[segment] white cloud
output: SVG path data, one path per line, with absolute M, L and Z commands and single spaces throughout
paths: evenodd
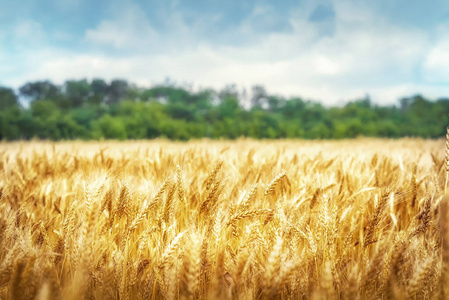
M 394 103 L 398 98 L 419 92 L 431 97 L 447 96 L 447 90 L 437 86 L 420 83 L 416 80 L 416 70 L 425 58 L 425 72 L 437 78 L 448 78 L 446 71 L 449 67 L 449 42 L 443 39 L 435 46 L 429 41 L 427 33 L 415 28 L 403 28 L 351 1 L 339 1 L 334 6 L 336 14 L 334 35 L 320 36 L 320 29 L 307 21 L 307 15 L 314 9 L 314 5 L 309 3 L 300 10 L 292 12 L 290 19 L 292 30 L 288 32 L 256 33 L 252 27 L 254 23 L 244 22 L 235 34 L 256 36 L 251 42 L 241 45 L 220 45 L 200 37 L 201 26 L 207 26 L 207 22 L 200 20 L 192 25 L 187 25 L 180 13 L 173 14 L 168 21 L 171 25 L 164 34 L 157 32 L 144 13 L 136 6 L 130 7 L 119 17 L 102 21 L 97 27 L 86 31 L 84 39 L 97 48 L 94 52 L 77 53 L 55 49 L 28 52 L 31 70 L 28 74 L 11 78 L 9 82 L 16 87 L 26 81 L 48 78 L 59 83 L 69 78 L 100 77 L 107 79 L 125 78 L 140 85 L 148 85 L 163 81 L 167 77 L 183 82 L 190 82 L 202 87 L 221 88 L 227 84 L 234 83 L 248 88 L 255 84 L 264 84 L 270 93 L 288 96 L 298 96 L 323 101 L 329 105 L 364 96 L 369 93 L 373 100 L 379 103 Z M 128 55 L 118 57 L 108 54 L 110 48 L 132 52 Z M 255 16 L 265 13 L 265 7 L 258 7 L 254 12 Z
M 425 71 L 424 75 L 426 80 L 432 83 L 445 83 L 449 85 L 449 40 L 441 42 L 432 49 L 427 58 L 424 64 Z
M 438 41 L 432 48 L 425 60 L 423 64 L 424 71 L 423 74 L 425 80 L 430 83 L 437 84 L 446 84 L 447 89 L 449 86 L 449 24 L 445 24 L 440 26 Z
M 199 40 L 198 32 L 208 25 L 207 23 L 217 17 L 216 16 L 206 17 L 204 21 L 200 19 L 188 26 L 185 22 L 181 13 L 177 12 L 172 13 L 165 21 L 168 25 L 164 32 L 157 31 L 152 24 L 142 9 L 136 5 L 130 5 L 124 9 L 116 12 L 116 16 L 101 22 L 96 28 L 87 30 L 85 34 L 85 40 L 91 45 L 105 49 L 114 49 L 134 53 L 145 53 L 152 54 L 174 52 L 181 52 L 185 49 L 195 47 Z
M 158 35 L 147 19 L 144 13 L 137 6 L 129 6 L 126 10 L 122 11 L 120 16 L 112 20 L 105 20 L 100 23 L 97 28 L 87 30 L 85 36 L 86 40 L 94 45 L 123 49 L 149 47 L 157 41 Z
M 15 40 L 19 42 L 23 42 L 29 44 L 43 44 L 46 40 L 47 36 L 39 22 L 32 20 L 26 20 L 18 23 L 13 29 L 13 35 Z

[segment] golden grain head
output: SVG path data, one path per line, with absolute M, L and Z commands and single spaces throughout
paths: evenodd
M 449 299 L 449 205 L 445 193 L 444 163 L 449 174 L 449 127 L 445 144 L 442 140 L 383 140 L 369 139 L 338 141 L 195 141 L 180 143 L 162 141 L 140 142 L 28 142 L 0 143 L 0 299 L 310 299 L 389 299 L 393 298 L 428 299 L 432 298 Z

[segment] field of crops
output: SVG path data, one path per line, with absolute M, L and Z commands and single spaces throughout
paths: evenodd
M 449 215 L 444 194 L 446 173 L 444 141 L 410 139 L 392 140 L 359 139 L 344 141 L 197 141 L 182 143 L 164 141 L 136 142 L 35 142 L 0 143 L 0 299 L 360 299 L 449 299 L 449 280 L 447 267 L 449 263 Z

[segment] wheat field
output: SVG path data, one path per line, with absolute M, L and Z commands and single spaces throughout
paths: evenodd
M 161 140 L 126 142 L 0 142 L 0 299 L 449 299 L 448 265 L 449 261 L 448 222 L 449 213 L 444 195 L 446 172 L 444 140 L 401 139 L 397 140 L 362 139 L 339 141 L 256 141 L 243 139 L 235 141 L 193 141 L 184 143 Z

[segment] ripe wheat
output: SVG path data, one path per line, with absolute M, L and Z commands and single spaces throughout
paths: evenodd
M 445 148 L 444 140 L 433 141 L 413 139 L 391 140 L 311 141 L 203 141 L 180 143 L 163 141 L 141 142 L 58 142 L 0 143 L 0 299 L 345 299 L 449 299 L 449 205 L 445 193 L 449 162 L 449 130 Z

